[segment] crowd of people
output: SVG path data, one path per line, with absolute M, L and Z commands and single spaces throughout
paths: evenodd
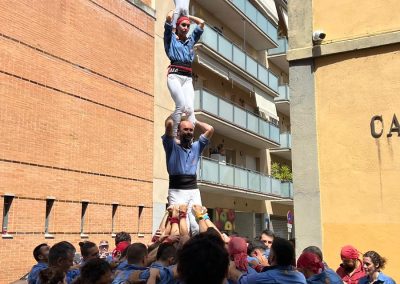
M 76 258 L 76 247 L 65 240 L 50 247 L 46 244 L 39 244 L 33 251 L 33 256 L 38 263 L 32 267 L 28 277 L 28 284 L 87 284 L 178 283 L 194 284 L 201 283 L 219 284 L 232 283 L 300 283 L 328 283 L 332 284 L 341 283 L 355 284 L 380 283 L 393 284 L 394 280 L 382 273 L 386 260 L 373 250 L 362 254 L 352 246 L 344 246 L 340 252 L 341 263 L 335 273 L 324 261 L 322 251 L 316 246 L 306 247 L 296 261 L 293 243 L 285 239 L 276 237 L 272 231 L 265 230 L 253 241 L 234 233 L 228 234 L 219 230 L 210 219 L 206 208 L 200 205 L 193 205 L 193 213 L 199 226 L 199 233 L 191 235 L 187 219 L 187 204 L 169 206 L 158 229 L 149 244 L 131 242 L 131 236 L 125 232 L 117 233 L 115 239 L 115 248 L 110 252 L 108 241 L 102 241 L 97 245 L 90 241 L 79 242 L 80 258 Z

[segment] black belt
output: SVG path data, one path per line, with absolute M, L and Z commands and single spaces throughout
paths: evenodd
M 197 176 L 195 175 L 170 175 L 169 178 L 169 188 L 172 189 L 197 189 Z

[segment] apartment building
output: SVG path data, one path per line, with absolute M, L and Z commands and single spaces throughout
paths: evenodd
M 70 241 L 79 251 L 78 241 L 89 240 L 97 243 L 103 239 L 108 240 L 112 249 L 114 243 L 113 235 L 122 230 L 129 232 L 134 240 L 147 241 L 151 239 L 152 228 L 153 122 L 154 11 L 149 7 L 150 1 L 143 2 L 94 0 L 90 1 L 0 1 L 0 211 L 2 215 L 2 234 L 0 240 L 0 283 L 9 283 L 18 279 L 27 273 L 36 262 L 32 254 L 34 247 L 42 243 L 53 244 L 62 240 Z
M 279 27 L 287 17 L 285 1 L 277 5 L 274 1 L 192 0 L 189 13 L 206 20 L 205 30 L 199 42 L 195 47 L 196 56 L 194 65 L 195 111 L 197 119 L 210 124 L 215 128 L 215 133 L 209 146 L 204 150 L 197 173 L 203 204 L 208 207 L 213 220 L 222 230 L 233 231 L 252 238 L 265 228 L 273 229 L 279 236 L 288 237 L 287 215 L 289 211 L 293 214 L 293 188 L 290 179 L 281 181 L 275 172 L 276 163 L 291 170 L 290 107 L 290 101 L 288 83 L 288 64 L 286 58 L 287 42 L 285 38 L 287 29 Z M 166 68 L 169 64 L 163 48 L 163 27 L 166 13 L 173 8 L 173 4 L 166 1 L 156 1 L 157 19 L 156 23 L 155 84 L 155 113 L 160 114 L 155 117 L 154 161 L 153 230 L 157 227 L 165 210 L 168 185 L 168 175 L 166 171 L 164 153 L 160 137 L 164 131 L 164 120 L 175 108 L 168 91 L 166 81 Z
M 363 1 L 362 5 L 353 1 L 291 1 L 289 5 L 289 39 L 290 83 L 292 91 L 291 108 L 293 131 L 293 162 L 295 187 L 294 191 L 297 245 L 299 250 L 309 245 L 321 246 L 326 261 L 333 267 L 340 263 L 339 253 L 342 246 L 352 244 L 362 253 L 373 249 L 388 259 L 384 273 L 399 279 L 400 256 L 396 248 L 400 231 L 399 208 L 400 193 L 398 180 L 400 167 L 400 126 L 398 121 L 400 101 L 400 24 L 398 16 L 400 9 L 397 1 Z M 313 33 L 319 31 L 326 35 L 322 41 L 313 41 Z

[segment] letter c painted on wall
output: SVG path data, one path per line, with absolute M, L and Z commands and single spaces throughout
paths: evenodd
M 383 132 L 383 120 L 382 116 L 380 116 L 376 115 L 371 118 L 370 126 L 371 132 L 372 137 L 376 138 L 380 138 L 382 136 Z M 377 121 L 381 122 L 382 126 L 382 128 L 380 132 L 378 133 L 376 132 L 375 125 L 375 121 Z

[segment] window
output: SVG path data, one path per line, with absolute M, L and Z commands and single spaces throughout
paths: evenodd
M 86 215 L 87 209 L 89 202 L 90 201 L 82 201 L 82 205 L 81 218 L 81 225 L 80 232 L 81 238 L 86 238 L 89 236 L 84 233 L 84 228 Z
M 145 234 L 141 233 L 141 228 L 140 230 L 141 225 L 142 215 L 144 209 L 144 205 L 140 204 L 139 206 L 138 204 L 138 229 L 137 231 L 138 237 L 144 237 L 144 235 Z
M 50 234 L 49 230 L 51 214 L 53 205 L 54 205 L 55 198 L 53 197 L 47 197 L 46 202 L 46 206 L 45 223 L 45 238 L 53 238 L 53 235 Z
M 14 195 L 4 195 L 3 213 L 2 230 L 2 237 L 5 238 L 12 238 L 12 235 L 8 233 L 8 228 L 9 214 L 10 210 L 14 197 Z
M 111 230 L 112 236 L 115 236 L 115 222 L 116 214 L 118 206 L 118 203 L 113 203 L 112 206 L 112 222 L 111 227 L 112 225 Z

